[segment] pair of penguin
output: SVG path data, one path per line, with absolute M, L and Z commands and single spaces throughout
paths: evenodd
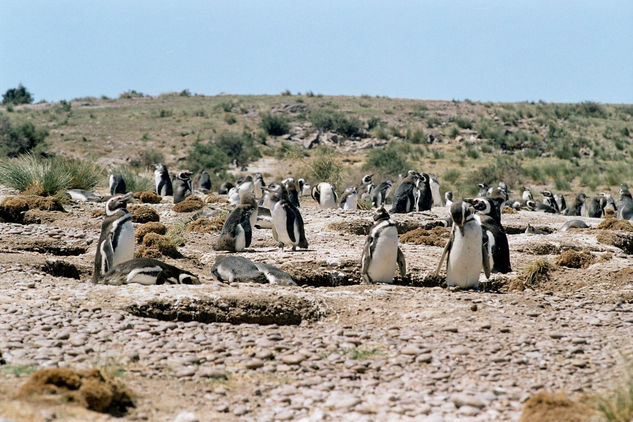
M 404 178 L 394 193 L 393 204 L 390 212 L 395 213 L 407 213 L 415 211 L 426 211 L 430 210 L 433 204 L 433 195 L 430 184 L 430 176 L 425 173 L 420 173 L 413 170 L 409 170 L 407 177 Z M 438 187 L 438 195 L 439 193 L 439 185 Z
M 216 250 L 225 250 L 231 252 L 239 252 L 250 246 L 252 239 L 252 234 L 257 220 L 258 210 L 258 206 L 253 196 L 249 192 L 241 198 L 241 204 L 231 211 L 224 224 L 217 242 L 213 247 Z
M 173 195 L 173 200 L 174 204 L 181 202 L 193 193 L 192 178 L 191 180 L 192 172 L 185 170 L 177 173 L 173 180 L 171 178 L 167 167 L 162 163 L 156 164 L 154 173 L 155 177 L 155 185 L 156 193 L 162 196 L 169 196 Z M 209 180 L 209 189 L 210 187 L 210 178 Z
M 152 258 L 134 258 L 135 237 L 130 214 L 127 209 L 127 203 L 132 197 L 132 193 L 114 196 L 105 203 L 106 217 L 102 223 L 100 237 L 97 245 L 93 273 L 93 282 L 116 285 L 132 283 L 151 284 L 199 284 L 198 278 L 189 272 Z

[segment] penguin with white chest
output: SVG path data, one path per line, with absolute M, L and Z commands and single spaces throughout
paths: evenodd
M 191 195 L 193 191 L 192 186 L 192 181 L 191 177 L 192 173 L 186 170 L 184 171 L 180 171 L 175 178 L 172 183 L 173 187 L 173 203 L 176 204 L 181 202 L 185 200 L 185 198 Z
M 444 206 L 440 190 L 440 184 L 438 179 L 435 174 L 430 174 L 430 178 L 429 182 L 432 195 L 432 200 L 433 206 L 439 207 Z
M 279 185 L 279 199 L 275 204 L 271 213 L 273 225 L 272 226 L 272 234 L 274 239 L 282 250 L 284 246 L 292 246 L 292 250 L 295 251 L 297 246 L 304 249 L 308 249 L 308 243 L 305 237 L 304 223 L 300 211 L 289 200 L 287 190 L 283 185 Z
M 446 268 L 446 279 L 448 287 L 477 288 L 482 267 L 487 278 L 490 276 L 490 265 L 487 244 L 487 236 L 483 231 L 479 220 L 471 208 L 466 202 L 458 201 L 451 206 L 451 215 L 453 222 L 450 240 L 445 247 L 436 270 L 435 275 L 439 273 L 445 257 L 447 261 Z
M 127 193 L 129 194 L 116 196 L 108 200 L 106 204 L 106 216 L 102 224 L 100 237 L 97 246 L 94 265 L 93 280 L 97 282 L 117 265 L 130 260 L 134 258 L 134 249 L 135 239 L 134 230 L 131 220 L 131 216 L 126 207 L 128 200 L 132 197 L 132 193 Z
M 352 186 L 347 188 L 341 198 L 340 204 L 340 208 L 346 210 L 356 210 L 358 202 L 357 190 L 357 186 Z
M 109 179 L 110 195 L 125 194 L 127 190 L 125 182 L 121 174 L 117 173 L 111 173 Z
M 385 205 L 387 196 L 388 196 L 393 186 L 393 182 L 391 179 L 387 179 L 374 188 L 371 193 L 372 204 L 374 207 L 379 208 Z
M 162 196 L 169 196 L 173 195 L 173 188 L 170 176 L 167 168 L 163 163 L 159 163 L 155 165 L 154 177 L 155 175 L 155 185 L 156 193 Z
M 319 204 L 320 208 L 337 208 L 337 196 L 332 185 L 326 182 L 322 182 L 315 186 L 312 190 L 312 196 L 315 201 Z
M 488 254 L 491 261 L 490 267 L 493 272 L 508 273 L 512 271 L 510 261 L 509 245 L 506 233 L 501 223 L 501 217 L 497 205 L 503 203 L 504 197 L 497 197 L 497 200 L 490 198 L 482 198 L 466 199 L 465 202 L 471 204 L 476 211 L 483 231 L 488 239 Z
M 365 243 L 361 259 L 361 276 L 364 282 L 369 283 L 375 283 L 379 282 L 388 283 L 392 283 L 397 265 L 401 277 L 404 278 L 406 274 L 406 264 L 404 256 L 398 245 L 398 234 L 396 225 L 383 206 L 375 211 L 374 218 L 375 222 Z
M 232 211 L 227 218 L 224 224 L 219 238 L 214 246 L 214 250 L 226 250 L 230 252 L 239 252 L 250 246 L 252 239 L 252 233 L 257 220 L 258 209 L 256 201 L 252 195 L 246 194 L 241 200 L 241 204 Z

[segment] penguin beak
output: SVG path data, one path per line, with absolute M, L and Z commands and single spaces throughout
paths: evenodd
M 120 196 L 121 197 L 117 200 L 120 202 L 126 202 L 130 200 L 133 196 L 133 193 L 131 192 L 129 192 L 124 195 Z

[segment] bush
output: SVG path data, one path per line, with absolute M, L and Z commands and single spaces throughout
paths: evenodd
M 274 136 L 280 136 L 288 133 L 290 128 L 288 121 L 284 116 L 280 115 L 273 115 L 269 112 L 261 114 L 261 126 L 264 131 L 269 135 Z
M 117 173 L 121 175 L 124 180 L 126 184 L 126 189 L 130 192 L 142 192 L 150 190 L 154 191 L 155 187 L 154 182 L 152 178 L 146 175 L 139 174 L 135 172 L 127 166 L 119 166 L 112 169 L 112 173 Z
M 317 128 L 323 131 L 331 131 L 347 137 L 359 136 L 361 134 L 362 122 L 356 118 L 347 118 L 342 113 L 329 110 L 319 110 L 311 113 L 308 117 L 309 121 Z
M 242 134 L 231 132 L 223 132 L 216 139 L 215 144 L 229 159 L 229 161 L 234 163 L 238 168 L 246 165 L 252 160 L 260 157 L 261 155 L 258 149 L 257 149 L 254 137 L 251 133 L 246 132 L 240 133 Z
M 71 174 L 64 168 L 54 164 L 53 160 L 27 154 L 19 157 L 6 160 L 0 163 L 0 184 L 13 188 L 21 192 L 37 195 L 55 195 L 67 189 L 71 182 L 72 178 Z
M 321 182 L 328 182 L 333 186 L 335 190 L 337 189 L 342 180 L 343 167 L 335 151 L 327 148 L 318 149 L 317 155 L 310 163 L 311 176 L 312 180 L 315 180 L 315 185 Z
M 0 115 L 0 156 L 5 156 L 14 157 L 31 151 L 37 146 L 42 144 L 44 140 L 48 135 L 48 130 L 36 127 L 30 122 L 12 124 L 9 118 L 4 115 Z
M 66 158 L 59 158 L 55 157 L 51 159 L 52 161 L 52 165 L 66 172 L 70 175 L 70 180 L 67 189 L 78 189 L 91 190 L 104 178 L 104 172 L 103 168 L 91 161 L 83 161 L 78 159 Z
M 230 161 L 229 157 L 216 145 L 210 142 L 205 143 L 195 142 L 192 149 L 187 156 L 186 163 L 188 169 L 195 173 L 202 169 L 206 169 L 214 180 L 215 182 L 219 178 L 224 178 Z
M 400 148 L 398 148 L 397 142 L 392 142 L 384 149 L 374 149 L 369 152 L 367 161 L 363 167 L 365 170 L 374 171 L 385 175 L 392 176 L 406 173 L 412 166 L 407 160 L 407 154 Z
M 33 102 L 33 98 L 30 92 L 21 84 L 16 88 L 12 88 L 7 90 L 3 96 L 2 104 L 7 105 L 11 104 L 15 105 L 24 104 L 30 104 Z

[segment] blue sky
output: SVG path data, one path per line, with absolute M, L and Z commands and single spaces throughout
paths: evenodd
M 98 0 L 0 0 L 0 94 L 22 82 L 37 100 L 55 101 L 86 96 L 116 96 L 130 89 L 153 95 L 186 89 L 194 93 L 277 94 L 287 89 L 294 93 L 310 91 L 330 95 L 381 95 L 406 98 L 489 101 L 526 101 L 571 102 L 591 100 L 606 103 L 633 103 L 633 0 L 570 1 L 512 0 L 325 1 L 279 0 L 230 1 Z

